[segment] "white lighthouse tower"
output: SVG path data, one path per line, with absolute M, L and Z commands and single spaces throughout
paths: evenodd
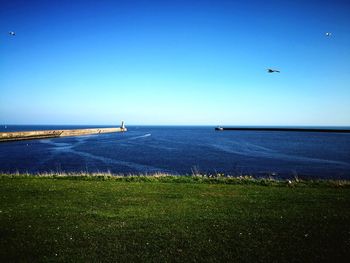
M 121 131 L 127 131 L 127 128 L 125 128 L 125 124 L 123 120 L 120 127 Z

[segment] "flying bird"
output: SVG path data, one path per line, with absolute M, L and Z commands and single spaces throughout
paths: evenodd
M 324 34 L 328 37 L 329 37 L 333 34 L 331 32 L 327 32 Z
M 279 70 L 271 69 L 267 69 L 268 74 L 269 73 L 272 73 L 276 72 L 280 73 L 280 71 Z
M 17 34 L 13 31 L 10 31 L 8 32 L 10 36 L 15 36 Z

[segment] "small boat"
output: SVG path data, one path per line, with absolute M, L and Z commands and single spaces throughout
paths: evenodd
M 214 129 L 217 131 L 223 131 L 224 130 L 223 127 L 222 127 L 219 126 Z

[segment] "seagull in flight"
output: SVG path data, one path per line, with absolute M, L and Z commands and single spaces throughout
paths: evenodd
M 11 36 L 15 36 L 16 34 L 14 31 L 10 31 L 7 33 Z
M 267 70 L 268 73 L 272 73 L 276 72 L 280 73 L 280 71 L 279 70 L 271 69 L 270 68 L 268 69 Z

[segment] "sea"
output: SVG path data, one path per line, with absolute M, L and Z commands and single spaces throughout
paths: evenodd
M 243 176 L 285 178 L 332 179 L 350 179 L 350 133 L 328 133 L 272 131 L 215 131 L 214 126 L 128 126 L 127 132 L 32 140 L 9 142 L 0 142 L 0 172 L 7 173 L 82 172 L 86 173 L 105 172 L 121 175 L 167 173 L 177 175 L 183 175 L 204 174 L 210 176 L 215 176 L 219 174 L 225 176 Z M 92 128 L 111 127 L 109 126 L 83 126 L 1 125 L 0 132 L 11 131 Z

